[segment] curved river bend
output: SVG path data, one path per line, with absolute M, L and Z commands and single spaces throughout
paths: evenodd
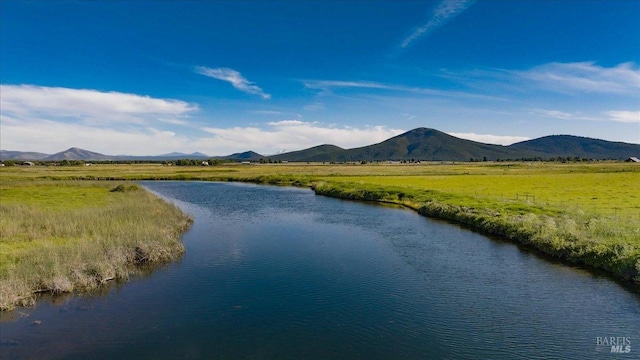
M 426 219 L 413 212 L 316 196 L 311 190 L 239 184 L 192 182 L 143 182 L 146 187 L 178 205 L 195 217 L 194 227 L 183 237 L 187 251 L 180 261 L 116 287 L 97 297 L 74 297 L 55 305 L 43 300 L 35 309 L 23 309 L 2 316 L 0 358 L 155 359 L 191 358 L 218 359 L 400 359 L 640 359 L 640 297 L 613 282 L 578 269 L 547 262 L 508 243 L 498 242 L 447 223 Z M 608 337 L 618 337 L 624 353 L 628 341 L 630 353 L 612 354 Z

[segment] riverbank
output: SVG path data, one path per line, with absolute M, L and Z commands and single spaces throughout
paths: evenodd
M 151 165 L 97 165 L 89 167 L 47 167 L 2 169 L 3 175 L 22 180 L 194 180 L 251 182 L 250 183 L 311 187 L 317 194 L 339 198 L 399 204 L 411 208 L 425 216 L 450 220 L 478 231 L 522 244 L 567 263 L 601 270 L 624 282 L 640 284 L 640 189 L 632 186 L 640 174 L 640 165 L 621 163 L 579 163 L 573 164 L 523 163 L 450 164 L 433 163 L 398 165 L 372 164 L 363 165 L 305 164 L 244 165 L 236 164 L 206 167 L 186 167 Z
M 638 231 L 638 223 L 626 223 L 613 216 L 598 216 L 577 212 L 558 212 L 552 215 L 530 212 L 517 214 L 509 211 L 499 211 L 486 208 L 477 208 L 438 201 L 432 192 L 409 191 L 405 188 L 374 188 L 361 185 L 332 184 L 323 182 L 311 186 L 316 194 L 343 199 L 359 200 L 398 204 L 412 209 L 425 216 L 453 221 L 480 232 L 523 244 L 562 261 L 605 271 L 617 279 L 636 284 L 640 283 L 640 235 Z
M 104 181 L 52 181 L 48 180 L 20 181 L 3 179 L 0 190 L 0 310 L 6 310 L 18 306 L 34 305 L 37 293 L 47 292 L 56 293 L 89 291 L 112 281 L 125 281 L 144 266 L 160 264 L 179 258 L 185 252 L 180 237 L 190 225 L 191 219 L 176 207 L 162 200 L 135 184 Z

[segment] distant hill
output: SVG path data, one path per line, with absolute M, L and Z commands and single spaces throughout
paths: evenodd
M 632 156 L 640 156 L 640 145 L 621 142 L 613 142 L 597 139 L 567 135 L 551 135 L 510 145 L 509 148 L 519 151 L 526 151 L 538 153 L 544 158 L 557 157 L 565 157 L 570 156 L 591 159 L 625 159 Z
M 271 156 L 272 159 L 295 161 L 366 161 L 399 160 L 462 161 L 473 159 L 502 160 L 530 158 L 573 157 L 600 159 L 623 159 L 633 156 L 640 156 L 640 145 L 565 135 L 550 136 L 506 146 L 487 144 L 458 138 L 434 129 L 424 128 L 418 128 L 388 139 L 380 143 L 352 149 L 344 149 L 331 145 L 322 145 L 303 150 Z
M 35 152 L 26 152 L 14 151 L 0 150 L 0 160 L 4 161 L 7 160 L 41 160 L 50 155 L 48 154 L 41 153 Z
M 417 128 L 379 143 L 358 148 L 346 149 L 333 145 L 321 145 L 302 150 L 270 156 L 266 156 L 250 151 L 223 156 L 210 157 L 198 151 L 190 154 L 180 153 L 172 153 L 155 156 L 106 155 L 77 148 L 73 148 L 51 155 L 32 152 L 0 151 L 1 160 L 38 160 L 51 161 L 72 160 L 120 160 L 153 161 L 187 159 L 216 159 L 242 161 L 258 161 L 262 159 L 289 161 L 328 162 L 406 160 L 453 161 L 486 160 L 510 160 L 540 158 L 540 159 L 576 157 L 591 159 L 625 159 L 629 157 L 640 157 L 640 144 L 617 142 L 567 135 L 559 135 L 547 136 L 506 146 L 487 144 L 455 137 L 434 129 L 424 128 Z
M 346 150 L 334 145 L 326 145 L 326 144 L 309 148 L 304 150 L 296 151 L 270 156 L 269 158 L 276 160 L 299 161 L 319 162 L 324 161 L 345 161 L 340 159 L 342 158 Z
M 195 152 L 190 154 L 178 152 L 173 152 L 171 153 L 151 156 L 132 156 L 124 155 L 115 157 L 118 160 L 167 160 L 190 159 L 206 159 L 211 157 L 203 153 L 199 152 Z
M 106 155 L 74 147 L 64 151 L 54 154 L 49 154 L 30 152 L 11 151 L 1 150 L 0 157 L 2 161 L 11 160 L 28 161 L 26 160 L 45 161 L 80 160 L 89 161 L 105 161 L 109 160 L 118 161 L 168 161 L 182 159 L 212 159 L 257 161 L 266 157 L 252 151 L 223 156 L 212 157 L 200 152 L 195 152 L 191 154 L 176 152 L 152 156 L 112 155 Z
M 434 129 L 424 128 L 417 128 L 377 144 L 348 150 L 345 155 L 345 160 L 352 161 L 360 159 L 369 160 L 407 160 L 411 159 L 420 160 L 453 161 L 467 161 L 471 159 L 482 159 L 493 160 L 536 156 L 528 152 L 519 153 L 506 147 L 499 145 L 486 144 L 458 138 Z
M 262 158 L 266 158 L 264 156 L 255 152 L 251 151 L 246 151 L 248 152 L 236 153 L 222 157 L 217 157 L 226 160 L 231 160 L 252 161 L 258 161 Z
M 364 161 L 406 160 L 467 161 L 471 159 L 481 159 L 485 157 L 489 160 L 506 159 L 515 159 L 525 157 L 535 157 L 536 154 L 525 150 L 517 151 L 504 146 L 487 144 L 458 138 L 434 129 L 422 128 L 417 128 L 389 139 L 380 143 L 353 149 L 344 149 L 331 145 L 322 145 L 299 151 L 277 155 L 270 158 L 282 160 L 297 161 Z
M 173 152 L 171 153 L 163 154 L 154 156 L 152 157 L 173 158 L 188 158 L 198 157 L 206 158 L 210 156 L 200 152 L 195 152 L 190 154 L 178 152 Z
M 74 147 L 71 148 L 66 150 L 46 157 L 41 160 L 50 161 L 73 160 L 111 160 L 116 157 L 105 155 Z

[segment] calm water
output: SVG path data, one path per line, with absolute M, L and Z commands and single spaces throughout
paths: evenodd
M 498 242 L 447 223 L 429 220 L 409 211 L 318 197 L 309 190 L 236 184 L 180 182 L 147 182 L 143 185 L 173 201 L 195 217 L 193 228 L 183 237 L 187 251 L 182 260 L 105 292 L 102 296 L 58 299 L 56 304 L 43 300 L 37 307 L 2 315 L 0 358 L 47 358 L 108 359 L 120 358 L 331 359 L 386 359 L 409 358 L 432 359 L 591 359 L 640 358 L 640 297 L 613 282 L 570 267 L 549 263 L 510 244 Z M 630 354 L 610 354 L 610 346 L 598 346 L 597 337 L 628 337 L 631 345 Z

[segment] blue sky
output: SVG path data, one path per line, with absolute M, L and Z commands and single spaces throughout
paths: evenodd
M 199 151 L 214 156 L 249 150 L 270 154 L 329 143 L 348 148 L 372 144 L 417 127 L 430 127 L 461 137 L 489 143 L 506 144 L 552 134 L 569 134 L 640 144 L 640 0 L 568 0 L 334 1 L 1 1 L 0 6 L 0 145 L 1 149 L 53 153 L 75 146 L 102 153 L 140 155 Z

